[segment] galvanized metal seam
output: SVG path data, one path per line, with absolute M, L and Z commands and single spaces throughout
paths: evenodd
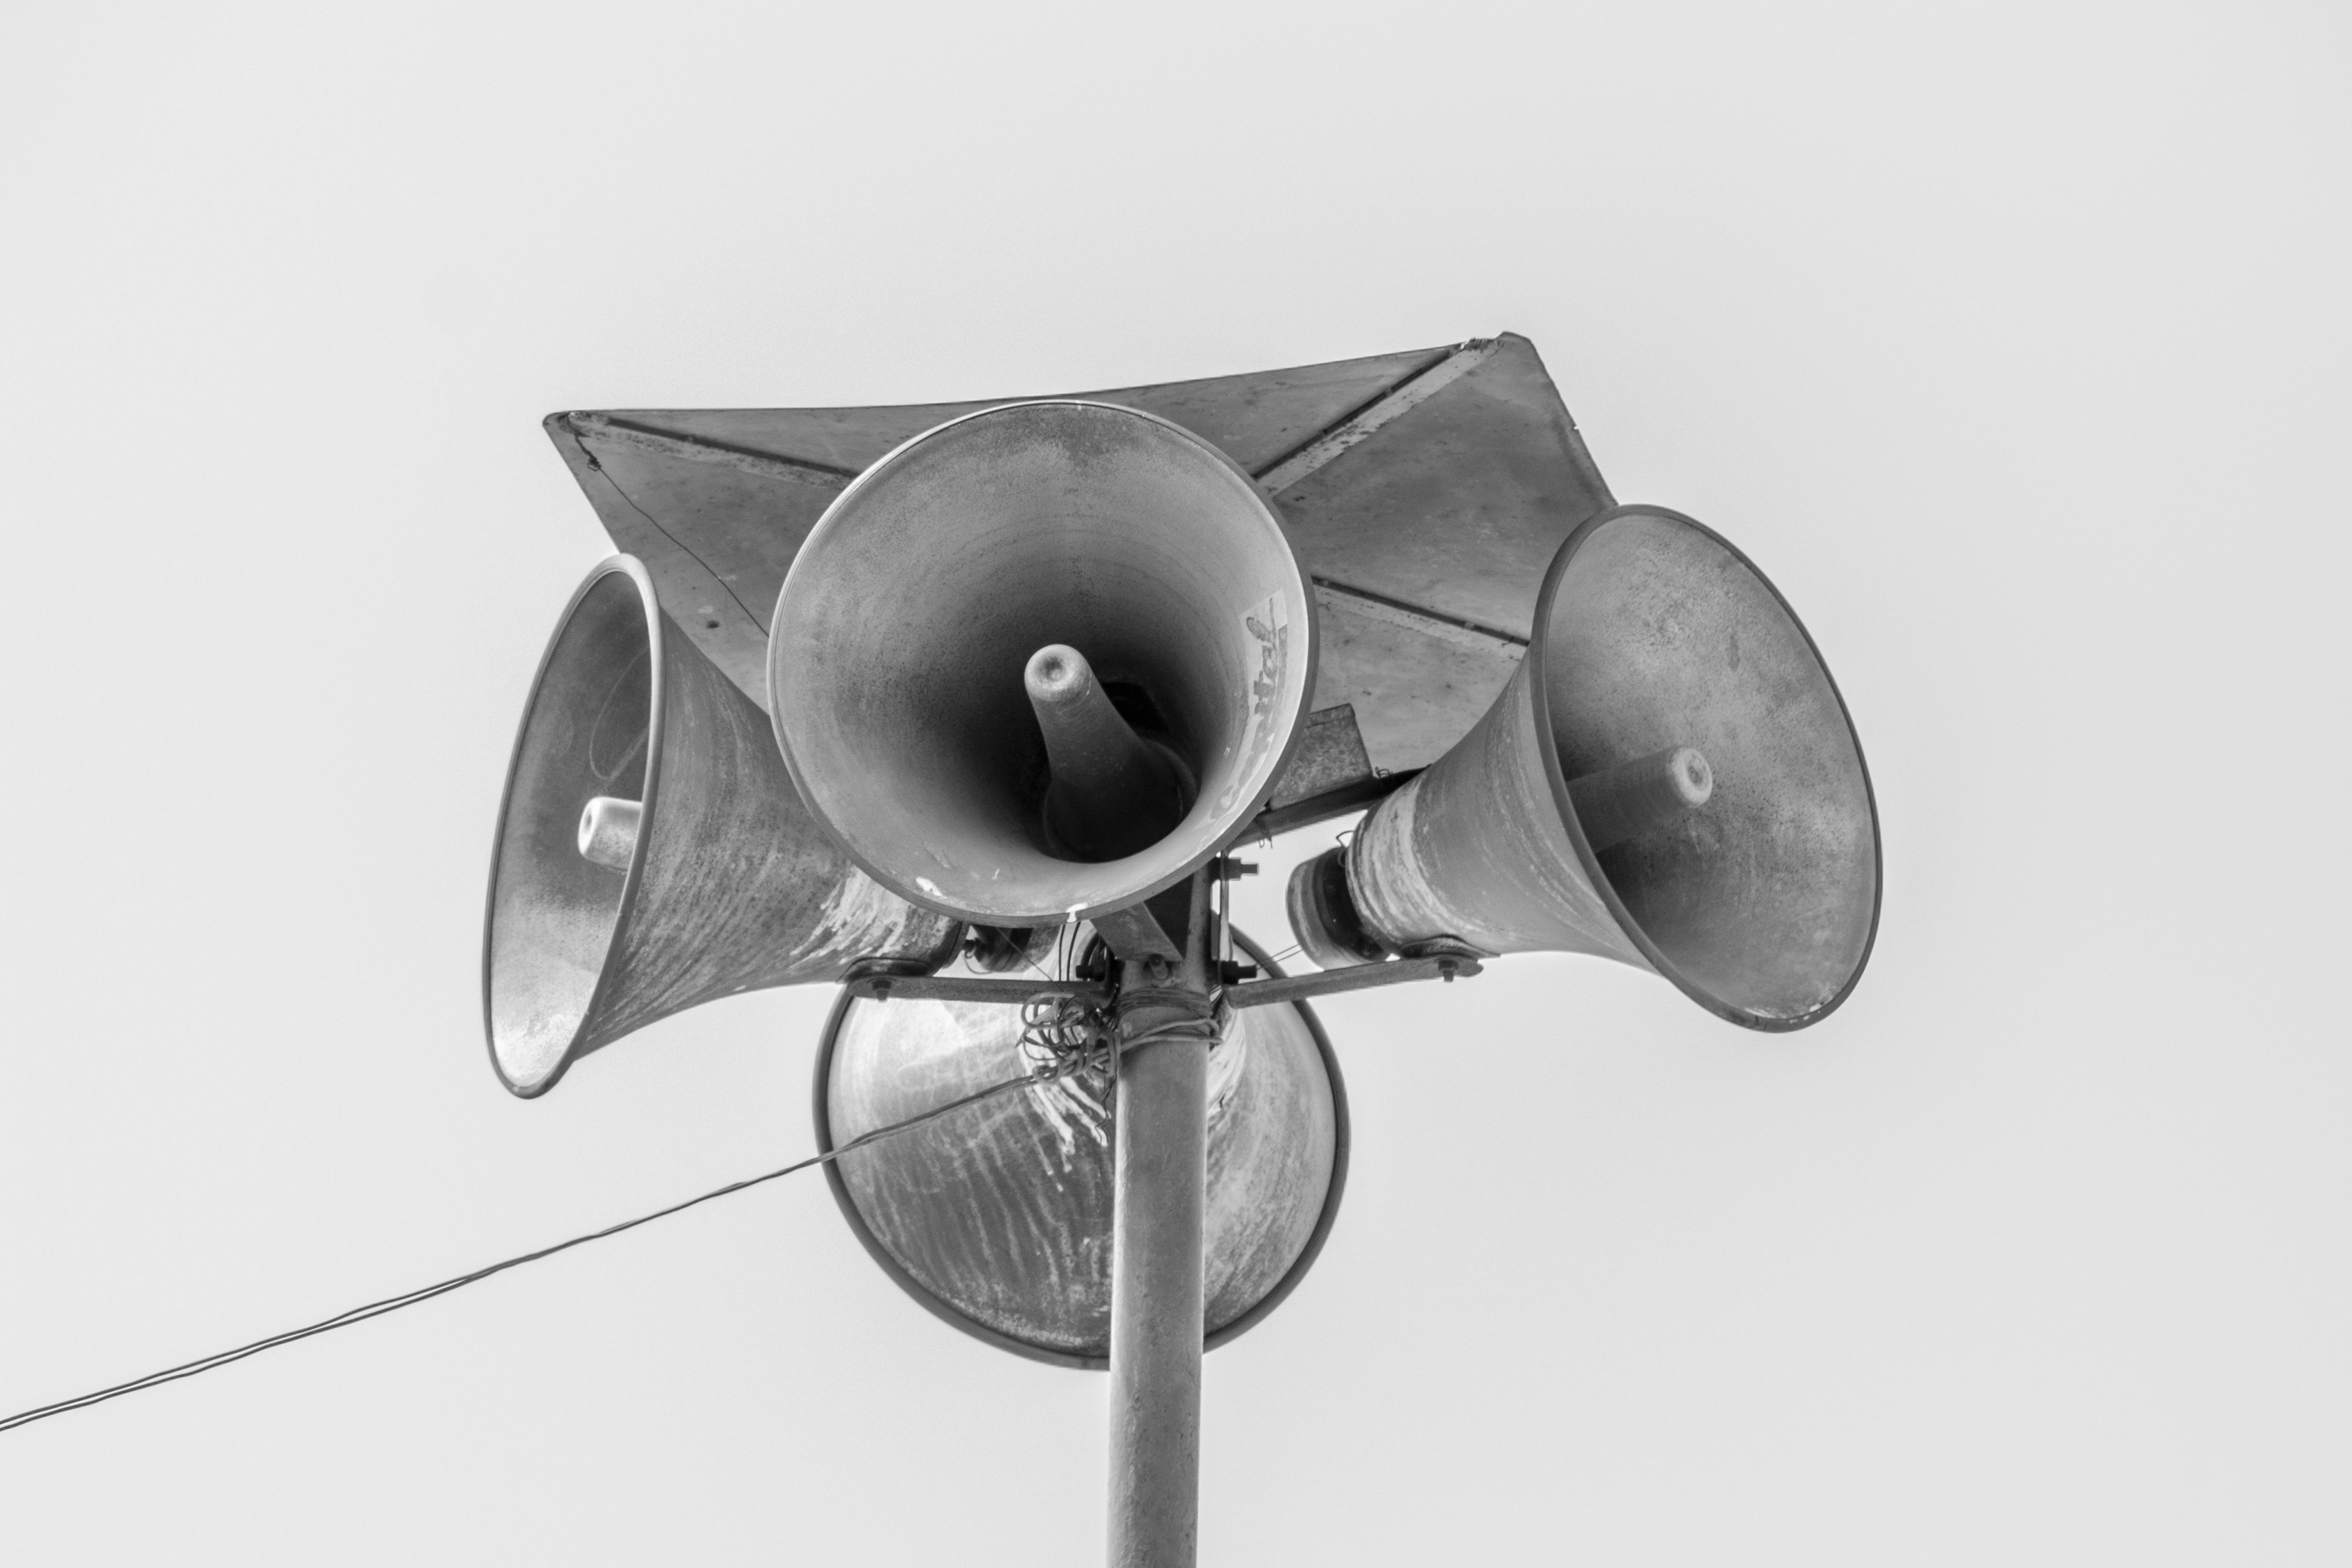
M 1255 476 L 1262 489 L 1271 496 L 1289 489 L 1355 446 L 1475 370 L 1496 352 L 1500 340 L 1471 340 L 1451 353 L 1403 381 Z
M 1374 408 L 1401 386 L 1444 363 L 1459 346 L 1426 351 L 1420 362 L 1369 396 L 1329 419 L 1324 426 L 1267 459 L 1253 471 L 1252 478 L 1263 485 L 1266 476 L 1312 447 L 1360 416 Z
M 571 417 L 576 430 L 583 426 L 609 438 L 688 461 L 722 464 L 758 475 L 833 489 L 841 489 L 856 477 L 855 472 L 805 459 L 782 458 L 700 437 L 652 429 L 606 414 L 582 414 Z
M 1318 600 L 1328 607 L 1395 626 L 1482 652 L 1497 653 L 1513 661 L 1523 658 L 1529 645 L 1528 638 L 1462 617 L 1449 616 L 1423 606 L 1317 575 L 1310 579 Z
M 681 540 L 664 526 L 632 498 L 618 483 L 592 452 L 587 452 L 587 444 L 575 426 L 573 435 L 581 439 L 583 449 L 589 456 L 593 469 L 618 498 L 681 553 L 709 575 L 764 638 L 766 623 L 744 604 L 730 584 Z

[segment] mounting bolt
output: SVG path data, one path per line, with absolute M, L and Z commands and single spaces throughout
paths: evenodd
M 1143 966 L 1146 976 L 1155 984 L 1163 984 L 1170 978 L 1171 969 L 1169 962 L 1163 955 L 1153 953 L 1145 958 Z

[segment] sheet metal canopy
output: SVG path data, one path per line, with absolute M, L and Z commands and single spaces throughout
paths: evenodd
M 1266 826 L 1287 826 L 1362 805 L 1444 753 L 1486 712 L 1524 655 L 1546 566 L 1574 527 L 1614 503 L 1532 344 L 1509 333 L 1459 345 L 1227 377 L 1075 394 L 1158 414 L 1216 445 L 1265 488 L 1316 589 L 1325 636 L 1312 726 L 1272 801 Z M 701 649 L 754 700 L 763 700 L 766 628 L 787 569 L 818 518 L 849 480 L 899 443 L 949 419 L 1016 398 L 959 403 L 825 409 L 572 412 L 544 423 L 617 547 L 646 563 L 663 604 Z

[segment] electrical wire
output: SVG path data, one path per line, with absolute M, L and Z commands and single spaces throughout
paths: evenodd
M 721 1197 L 839 1159 L 845 1154 L 999 1096 L 1104 1065 L 1102 1032 L 1082 1028 L 1059 1005 L 1072 998 L 1039 998 L 1061 1027 L 1024 1033 L 1024 1054 L 1038 1064 L 1033 1070 L 892 1124 L 868 1131 L 836 1148 L 764 1173 L 737 1181 L 668 1206 L 427 1286 L 357 1307 L 331 1318 L 96 1391 L 0 1418 L 0 1432 L 204 1373 L 260 1352 L 425 1301 L 529 1263 L 621 1233 Z

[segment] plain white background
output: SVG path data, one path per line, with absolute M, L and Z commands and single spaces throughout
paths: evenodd
M 598 1056 L 542 1102 L 510 1100 L 484 1063 L 476 996 L 480 888 L 511 730 L 551 620 L 604 540 L 535 422 L 551 408 L 838 404 L 1042 393 L 1307 363 L 1517 330 L 1534 338 L 1618 495 L 1685 509 L 1741 542 L 1805 616 L 1859 720 L 1885 819 L 1885 921 L 1870 974 L 1831 1022 L 1777 1040 L 1718 1025 L 1654 978 L 1591 960 L 1515 958 L 1475 982 L 1330 1003 L 1356 1113 L 1355 1177 L 1329 1249 L 1297 1295 L 1208 1370 L 1202 1554 L 1207 1563 L 2326 1563 L 2350 1555 L 2352 1033 L 2343 1025 L 2347 156 L 2347 18 L 2330 5 L 2035 5 L 1037 8 L 563 6 L 38 7 L 14 17 L 0 64 L 6 864 L 0 1035 L 0 1409 L 28 1406 L 304 1321 L 780 1163 L 809 1147 L 805 1082 L 824 994 L 766 994 L 702 1009 Z M 929 1320 L 866 1259 L 813 1174 L 217 1373 L 0 1436 L 0 1555 L 21 1563 L 1084 1563 L 1100 1553 L 1103 1382 L 1006 1357 Z M 1245 911 L 1280 946 L 1274 875 L 1338 826 L 1285 843 Z

